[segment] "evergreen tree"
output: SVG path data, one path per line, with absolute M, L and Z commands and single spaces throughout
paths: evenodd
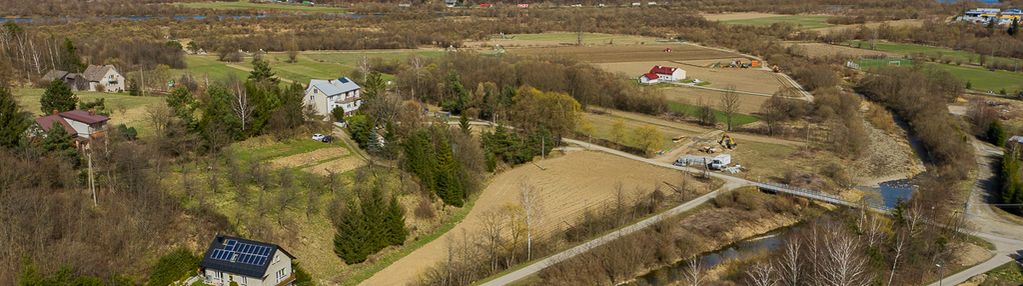
M 381 188 L 378 185 L 370 190 L 369 196 L 366 200 L 362 200 L 362 211 L 363 219 L 368 231 L 367 235 L 364 239 L 368 244 L 371 253 L 375 253 L 389 245 L 388 232 L 388 227 L 385 223 L 385 202 Z
M 189 91 L 189 90 L 183 87 L 180 87 L 173 90 L 170 95 L 167 96 L 166 100 L 167 104 L 172 110 L 175 116 L 182 120 L 187 126 L 193 126 L 195 122 L 194 113 L 197 107 L 197 102 Z
M 459 120 L 459 124 L 461 131 L 465 134 L 470 134 L 471 129 L 470 131 L 471 126 L 470 122 L 467 116 L 464 113 L 460 115 Z
M 405 170 L 414 174 L 420 179 L 420 185 L 428 191 L 433 192 L 435 188 L 436 159 L 428 133 L 424 130 L 419 130 L 407 138 L 403 144 L 403 149 L 405 158 L 403 166 Z
M 459 172 L 459 166 L 457 161 L 455 161 L 452 148 L 447 139 L 443 134 L 436 137 L 437 143 L 435 147 L 437 154 L 436 187 L 435 189 L 437 194 L 446 204 L 461 207 L 463 203 L 464 192 L 458 176 Z
M 7 87 L 0 86 L 0 147 L 12 148 L 17 146 L 21 143 L 25 131 L 31 124 L 28 118 L 21 111 L 13 95 Z
M 70 72 L 78 73 L 82 72 L 85 68 L 85 66 L 78 54 L 77 49 L 74 44 L 69 38 L 65 38 L 60 58 L 62 59 L 61 67 L 66 70 Z
M 369 249 L 366 245 L 365 241 L 368 231 L 363 221 L 362 214 L 354 199 L 347 202 L 347 208 L 348 212 L 341 218 L 337 224 L 337 230 L 334 241 L 334 252 L 348 264 L 353 264 L 363 262 L 367 258 Z
M 379 95 L 383 93 L 385 89 L 386 84 L 382 77 L 381 73 L 376 71 L 372 71 L 366 78 L 363 84 L 362 89 L 362 94 L 366 101 L 371 101 Z
M 129 90 L 129 95 L 134 96 L 139 96 L 141 95 L 141 91 L 140 87 L 138 83 L 135 79 L 129 79 L 129 85 L 128 92 Z
M 446 85 L 448 96 L 447 102 L 442 102 L 442 105 L 453 114 L 460 114 L 466 106 L 468 95 L 468 91 L 465 89 L 460 80 L 458 74 L 453 72 L 449 74 Z
M 987 138 L 991 144 L 998 146 L 1004 146 L 1007 136 L 1006 131 L 998 119 L 992 121 L 987 132 Z
M 403 244 L 408 235 L 408 231 L 405 227 L 405 220 L 404 211 L 400 205 L 396 196 L 392 195 L 387 211 L 385 222 L 388 228 L 388 243 L 391 245 L 399 245 Z
M 278 80 L 275 76 L 275 74 L 270 67 L 268 62 L 257 56 L 252 60 L 253 69 L 250 73 L 248 79 L 258 82 L 268 82 L 273 84 L 277 84 Z
M 49 114 L 55 110 L 62 112 L 73 110 L 75 109 L 78 102 L 78 98 L 64 82 L 60 80 L 53 80 L 47 87 L 40 99 L 41 111 L 45 114 Z
M 1014 18 L 1010 26 L 1007 31 L 1007 34 L 1011 36 L 1015 36 L 1019 31 L 1019 20 L 1018 18 Z
M 47 132 L 42 142 L 42 148 L 55 156 L 55 157 L 69 159 L 72 163 L 77 164 L 78 160 L 77 155 L 73 141 L 74 140 L 73 135 L 66 131 L 61 123 L 54 122 L 53 124 Z

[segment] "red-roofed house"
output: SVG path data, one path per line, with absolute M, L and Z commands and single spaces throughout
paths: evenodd
M 686 78 L 686 71 L 682 69 L 673 67 L 663 66 L 655 66 L 651 68 L 650 72 L 643 75 L 639 78 L 640 83 L 647 84 L 655 84 L 661 82 L 673 82 L 683 80 Z
M 79 110 L 73 110 L 71 111 L 57 113 L 37 118 L 36 122 L 38 126 L 43 132 L 47 132 L 57 124 L 61 126 L 67 132 L 76 136 L 78 140 L 86 140 L 99 138 L 104 135 L 105 125 L 109 118 L 89 111 Z

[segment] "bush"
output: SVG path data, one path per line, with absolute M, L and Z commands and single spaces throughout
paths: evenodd
M 193 254 L 188 250 L 184 248 L 178 248 L 160 258 L 154 267 L 149 276 L 147 285 L 158 286 L 168 285 L 186 278 L 192 274 L 198 269 L 201 258 Z
M 1004 146 L 1007 139 L 1007 133 L 1003 126 L 999 120 L 995 120 L 991 122 L 986 133 L 986 137 L 989 142 L 994 145 L 999 146 Z

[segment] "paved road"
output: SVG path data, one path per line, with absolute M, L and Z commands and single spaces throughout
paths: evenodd
M 546 268 L 571 258 L 624 236 L 654 225 L 666 219 L 690 210 L 717 197 L 721 194 L 735 189 L 744 185 L 736 182 L 729 182 L 719 189 L 689 201 L 667 211 L 622 228 L 618 230 L 535 262 L 522 268 L 484 283 L 480 286 L 489 286 L 506 285 L 536 273 Z
M 982 274 L 1012 260 L 1010 256 L 1023 248 L 1023 241 L 1018 240 L 1023 238 L 1023 227 L 998 215 L 989 203 L 997 201 L 994 197 L 998 194 L 995 170 L 1003 151 L 999 148 L 974 139 L 975 154 L 977 165 L 977 180 L 967 202 L 965 208 L 968 221 L 976 231 L 975 235 L 991 243 L 995 246 L 994 256 L 988 260 L 965 270 L 946 277 L 940 281 L 942 285 L 954 285 L 964 282 L 974 276 Z M 940 283 L 936 281 L 932 286 L 936 286 Z

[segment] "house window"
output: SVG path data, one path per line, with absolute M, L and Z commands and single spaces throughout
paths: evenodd
M 283 268 L 276 272 L 277 281 L 278 283 L 280 282 L 286 277 L 284 268 Z

